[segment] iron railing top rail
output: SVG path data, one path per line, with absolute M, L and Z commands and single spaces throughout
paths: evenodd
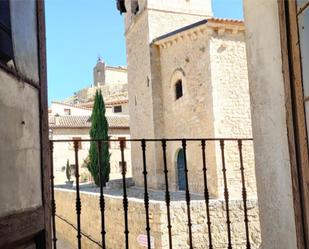
M 253 141 L 253 138 L 172 138 L 152 139 L 146 139 L 142 138 L 140 139 L 54 139 L 50 139 L 50 142 L 72 142 L 76 141 L 81 142 L 91 142 L 96 141 L 107 142 L 111 141 L 112 142 L 126 141 L 131 142 L 139 142 L 143 141 L 150 142 L 175 141 L 179 141 L 180 142 L 184 140 L 187 141 Z

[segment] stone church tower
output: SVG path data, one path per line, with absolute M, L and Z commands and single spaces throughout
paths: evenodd
M 153 40 L 168 33 L 183 27 L 207 18 L 212 17 L 211 0 L 126 0 L 125 28 L 127 53 L 129 90 L 130 108 L 130 120 L 131 134 L 132 138 L 162 138 L 164 135 L 164 127 L 162 115 L 162 90 L 160 82 L 160 66 L 159 62 L 158 49 L 151 45 Z M 161 144 L 148 144 L 147 149 L 148 163 L 147 168 L 151 176 L 149 184 L 151 188 L 160 188 L 163 186 L 162 151 Z M 134 157 L 133 172 L 141 172 L 142 164 L 140 150 L 140 145 L 132 144 L 132 159 Z M 140 178 L 135 178 L 137 186 L 143 184 Z
M 97 87 L 105 84 L 105 73 L 106 65 L 104 61 L 99 57 L 96 65 L 93 69 L 93 86 Z

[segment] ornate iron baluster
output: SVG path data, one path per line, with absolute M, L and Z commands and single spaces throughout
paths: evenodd
M 188 222 L 189 236 L 189 241 L 190 249 L 193 249 L 192 232 L 191 212 L 190 207 L 190 194 L 188 180 L 188 169 L 187 165 L 186 148 L 187 144 L 185 139 L 183 139 L 182 142 L 182 146 L 184 154 L 184 166 L 186 186 L 185 190 L 187 209 Z
M 122 165 L 122 171 L 123 189 L 123 199 L 124 217 L 125 228 L 124 232 L 125 236 L 126 249 L 129 249 L 129 239 L 128 220 L 128 202 L 126 184 L 126 167 L 124 157 L 124 146 L 125 140 L 120 140 L 121 159 Z
M 98 164 L 100 180 L 100 203 L 101 221 L 101 234 L 102 248 L 105 249 L 106 249 L 105 234 L 106 236 L 105 225 L 105 213 L 104 215 L 105 209 L 105 201 L 103 193 L 103 186 L 105 186 L 105 179 L 103 173 L 103 167 L 102 152 L 101 154 L 102 148 L 102 142 L 101 140 L 97 142 L 98 152 Z
M 225 163 L 225 157 L 224 144 L 224 140 L 221 139 L 220 142 L 221 153 L 222 161 L 222 168 L 224 183 L 224 194 L 226 206 L 227 229 L 228 237 L 228 249 L 232 249 L 231 236 L 231 231 L 230 224 L 231 226 L 229 211 L 229 194 L 227 184 L 226 168 Z
M 245 185 L 245 179 L 243 161 L 242 144 L 242 140 L 238 140 L 238 145 L 240 161 L 241 178 L 242 182 L 242 191 L 244 210 L 244 218 L 246 234 L 246 245 L 247 249 L 251 249 L 251 246 L 249 234 L 249 225 L 247 205 L 247 194 Z
M 144 138 L 141 142 L 142 151 L 143 157 L 143 166 L 144 184 L 144 202 L 146 214 L 146 227 L 147 239 L 147 243 L 148 249 L 151 249 L 151 239 L 150 234 L 149 215 L 149 197 L 148 192 L 147 175 L 146 156 L 146 142 Z
M 204 188 L 204 195 L 206 207 L 206 211 L 207 221 L 208 231 L 209 245 L 209 249 L 212 249 L 213 247 L 212 243 L 211 226 L 210 214 L 209 205 L 209 193 L 207 180 L 207 176 L 206 157 L 206 141 L 204 140 L 201 141 L 202 151 L 203 169 Z
M 77 233 L 78 245 L 78 249 L 81 249 L 81 221 L 80 217 L 81 213 L 81 202 L 80 197 L 79 178 L 79 167 L 78 158 L 79 142 L 80 142 L 79 140 L 75 140 L 74 142 L 75 160 L 75 169 L 76 187 L 76 204 L 77 222 Z
M 170 205 L 170 194 L 169 190 L 168 173 L 167 165 L 166 148 L 166 140 L 164 139 L 163 138 L 162 143 L 163 157 L 164 167 L 165 185 L 165 199 L 167 210 L 167 217 L 168 225 L 167 225 L 169 237 L 169 249 L 172 249 L 172 234 L 171 230 L 172 228 L 171 224 Z
M 56 228 L 55 218 L 56 212 L 56 204 L 54 194 L 54 177 L 53 160 L 53 152 L 54 146 L 53 141 L 50 141 L 50 158 L 51 176 L 51 202 L 52 220 L 52 224 L 53 242 L 53 248 L 56 249 L 57 249 L 57 245 Z

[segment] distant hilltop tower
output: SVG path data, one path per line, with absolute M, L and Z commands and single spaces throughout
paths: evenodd
M 95 86 L 96 87 L 105 85 L 105 71 L 106 65 L 105 63 L 101 57 L 98 57 L 97 63 L 94 68 L 93 71 L 93 86 Z

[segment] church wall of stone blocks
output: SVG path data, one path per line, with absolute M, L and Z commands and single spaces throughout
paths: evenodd
M 129 96 L 130 102 L 130 120 L 131 134 L 133 138 L 252 138 L 251 126 L 250 105 L 244 35 L 244 26 L 241 21 L 217 19 L 209 16 L 210 11 L 205 6 L 204 13 L 196 9 L 196 1 L 192 1 L 178 12 L 170 10 L 170 6 L 160 5 L 155 6 L 148 2 L 136 16 L 126 17 L 126 28 Z M 213 197 L 223 197 L 222 167 L 220 145 L 216 143 L 210 143 L 207 147 L 210 192 Z M 225 146 L 226 162 L 230 195 L 234 198 L 241 197 L 241 180 L 238 149 L 238 143 L 227 142 Z M 203 192 L 201 145 L 196 142 L 189 142 L 187 148 L 187 158 L 190 190 L 194 192 Z M 162 152 L 160 144 L 151 144 L 147 147 L 148 155 L 149 182 L 152 188 L 162 189 L 164 185 Z M 252 142 L 244 142 L 243 149 L 247 187 L 250 195 L 255 195 L 256 189 L 255 179 L 253 146 Z M 179 184 L 177 162 L 177 155 L 181 149 L 181 143 L 175 142 L 169 144 L 167 149 L 169 174 L 172 190 L 179 190 Z M 139 146 L 132 146 L 133 170 L 133 177 L 137 185 L 143 186 L 142 164 Z M 177 84 L 181 84 L 181 95 L 177 89 Z

